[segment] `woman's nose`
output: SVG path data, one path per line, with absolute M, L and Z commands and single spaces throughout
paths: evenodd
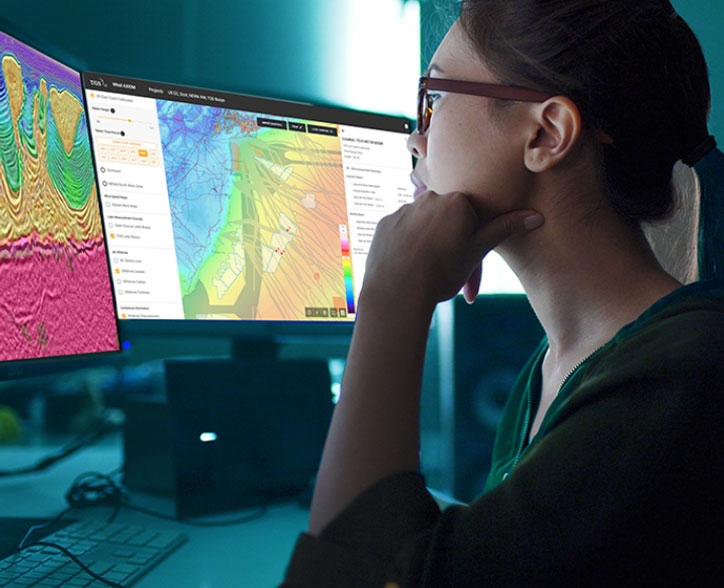
M 426 136 L 416 130 L 409 135 L 407 142 L 408 151 L 416 158 L 424 158 L 426 154 Z

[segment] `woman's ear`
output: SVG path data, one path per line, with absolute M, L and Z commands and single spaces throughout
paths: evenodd
M 536 105 L 531 110 L 533 116 L 530 134 L 524 153 L 526 167 L 533 172 L 542 172 L 556 165 L 568 155 L 578 142 L 582 129 L 582 124 L 580 112 L 574 102 L 565 96 L 555 96 L 542 103 Z

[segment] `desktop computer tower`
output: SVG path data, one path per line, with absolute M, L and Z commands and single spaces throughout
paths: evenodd
M 170 360 L 166 362 L 166 401 L 143 400 L 129 401 L 126 407 L 127 422 L 126 426 L 124 483 L 129 489 L 174 497 L 178 518 L 184 518 L 261 505 L 298 496 L 310 490 L 317 471 L 333 408 L 328 363 L 322 360 L 293 360 L 257 359 L 205 360 Z

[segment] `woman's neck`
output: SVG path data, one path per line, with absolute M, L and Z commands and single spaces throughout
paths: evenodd
M 612 211 L 600 208 L 590 215 L 576 214 L 570 211 L 559 213 L 542 211 L 547 220 L 543 227 L 521 238 L 504 244 L 498 250 L 517 274 L 546 333 L 550 344 L 549 359 L 556 363 L 584 357 L 612 338 L 621 327 L 633 321 L 655 302 L 682 285 L 661 268 L 639 227 L 626 224 Z

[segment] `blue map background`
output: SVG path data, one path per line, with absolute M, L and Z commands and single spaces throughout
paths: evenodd
M 213 253 L 217 239 L 225 224 L 231 193 L 231 168 L 229 139 L 239 135 L 238 130 L 218 132 L 218 122 L 223 118 L 224 110 L 214 107 L 157 100 L 157 108 L 171 212 L 179 275 L 184 291 L 193 288 L 199 269 L 207 257 Z

